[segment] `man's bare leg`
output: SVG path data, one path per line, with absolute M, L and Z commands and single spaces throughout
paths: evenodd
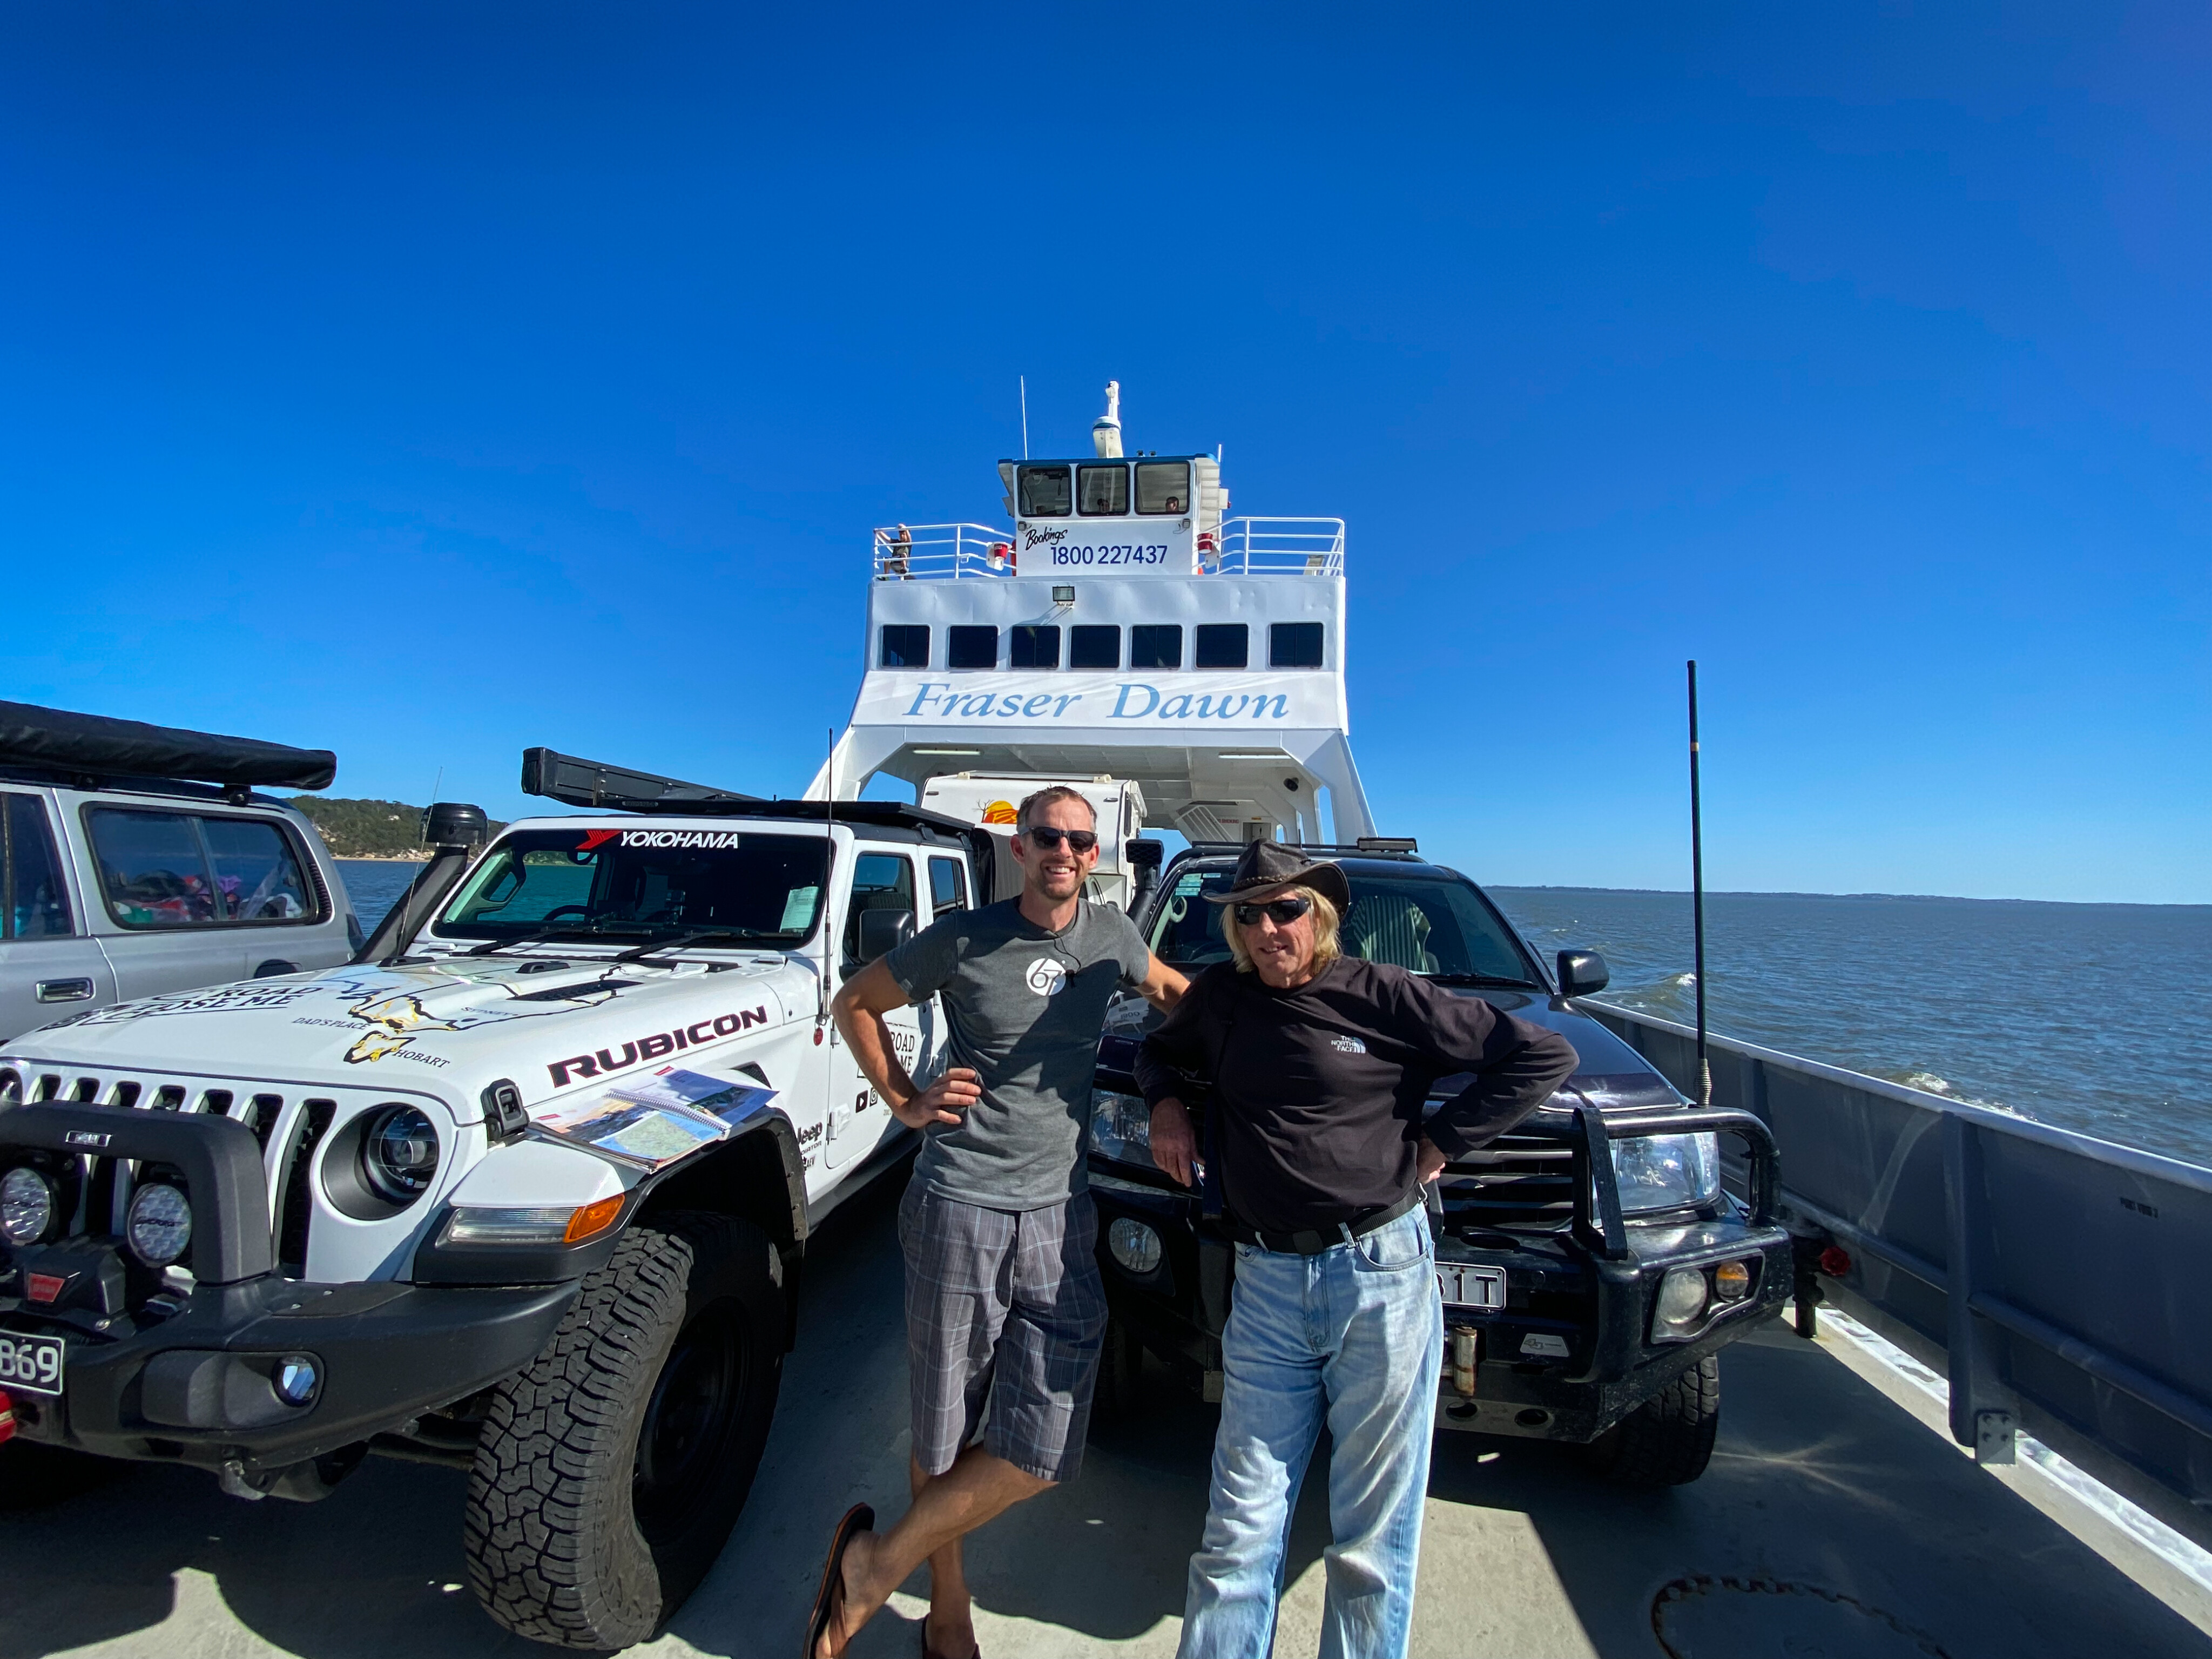
M 1033 1497 L 1052 1485 L 974 1444 L 965 1449 L 945 1474 L 924 1479 L 907 1514 L 887 1534 L 859 1533 L 848 1547 L 843 1561 L 844 1598 L 841 1626 L 826 1633 L 817 1659 L 835 1659 L 850 1639 L 916 1567 L 949 1547 L 957 1553 L 957 1540 L 1019 1502 Z M 964 1578 L 961 1581 L 963 1608 L 966 1606 Z
M 924 1659 L 967 1659 L 977 1649 L 972 1620 L 972 1598 L 965 1583 L 960 1540 L 957 1538 L 932 1553 L 927 1559 L 931 1578 L 930 1606 L 924 1630 Z M 910 1459 L 910 1492 L 916 1501 L 931 1479 L 918 1462 Z

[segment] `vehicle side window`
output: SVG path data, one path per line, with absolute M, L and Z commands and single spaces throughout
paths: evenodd
M 1025 518 L 1061 518 L 1069 516 L 1073 507 L 1070 469 L 1065 466 L 1022 466 L 1018 474 L 1020 516 Z
M 200 820 L 214 866 L 218 901 L 223 919 L 244 922 L 303 920 L 313 918 L 320 908 L 313 889 L 301 867 L 291 841 L 276 823 L 266 820 L 210 816 Z
M 1139 462 L 1136 467 L 1137 510 L 1139 514 L 1188 514 L 1190 510 L 1189 465 L 1187 461 Z
M 216 922 L 216 886 L 194 820 L 182 813 L 95 807 L 87 814 L 92 842 L 108 908 L 116 921 L 132 928 L 203 926 Z
M 852 894 L 844 936 L 844 950 L 848 959 L 859 959 L 860 917 L 865 911 L 878 909 L 915 910 L 913 863 L 903 855 L 862 853 L 855 860 Z
M 16 939 L 67 936 L 72 933 L 71 916 L 57 849 L 43 801 L 31 794 L 9 793 L 0 797 L 6 808 L 0 818 L 0 840 L 4 842 L 4 867 L 0 867 L 0 937 Z
M 929 862 L 930 881 L 934 916 L 939 916 L 969 908 L 966 892 L 965 871 L 960 860 L 944 857 L 933 857 Z

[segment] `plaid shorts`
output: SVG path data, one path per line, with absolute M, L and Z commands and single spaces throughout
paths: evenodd
M 913 1455 L 927 1474 L 942 1474 L 982 1427 L 987 1450 L 1043 1480 L 1066 1481 L 1079 1469 L 1108 1311 L 1095 1255 L 1097 1214 L 1087 1192 L 1046 1209 L 1005 1212 L 931 1194 L 920 1181 L 910 1182 L 901 1205 L 898 1226 L 906 1262 L 906 1310 L 913 1421 Z

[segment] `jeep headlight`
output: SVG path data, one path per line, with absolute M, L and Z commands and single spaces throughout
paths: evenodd
M 1710 1205 L 1718 1200 L 1720 1188 L 1717 1136 L 1711 1133 L 1632 1136 L 1610 1141 L 1613 1166 L 1623 1214 L 1631 1215 Z
M 1109 1160 L 1149 1169 L 1153 1167 L 1149 1139 L 1149 1109 L 1140 1097 L 1100 1089 L 1093 1091 L 1091 1148 Z

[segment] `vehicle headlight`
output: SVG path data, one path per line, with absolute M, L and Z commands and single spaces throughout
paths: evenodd
M 1153 1166 L 1149 1141 L 1149 1109 L 1142 1097 L 1104 1090 L 1094 1090 L 1092 1103 L 1092 1149 L 1110 1160 L 1150 1169 Z
M 1130 1217 L 1117 1218 L 1109 1228 L 1109 1246 L 1115 1261 L 1127 1271 L 1141 1275 L 1152 1273 L 1159 1265 L 1164 1251 L 1162 1241 L 1155 1229 Z
M 182 1256 L 191 1243 L 193 1219 L 186 1196 L 174 1186 L 156 1182 L 141 1186 L 133 1196 L 126 1217 L 126 1236 L 132 1251 L 147 1265 L 156 1267 L 168 1266 Z
M 1711 1133 L 1634 1136 L 1611 1141 L 1611 1157 L 1622 1211 L 1628 1215 L 1707 1205 L 1717 1201 L 1720 1188 L 1717 1136 Z
M 39 1170 L 19 1165 L 0 1177 L 0 1236 L 14 1244 L 29 1244 L 42 1237 L 52 1223 L 55 1207 L 54 1186 Z
M 1661 1281 L 1655 1304 L 1652 1334 L 1653 1341 L 1684 1340 L 1692 1335 L 1708 1304 L 1708 1286 L 1704 1271 L 1697 1267 L 1683 1267 L 1669 1269 Z
M 395 1206 L 408 1206 L 428 1189 L 439 1165 L 440 1148 L 436 1131 L 425 1114 L 412 1106 L 395 1105 L 384 1108 L 362 1136 L 361 1155 L 363 1180 L 378 1199 Z

